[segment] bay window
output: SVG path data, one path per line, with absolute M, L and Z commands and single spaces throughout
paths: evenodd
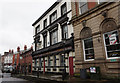
M 120 43 L 118 35 L 118 31 L 116 30 L 114 31 L 108 32 L 104 34 L 104 41 L 106 53 L 107 59 L 113 58 L 117 58 L 120 57 Z

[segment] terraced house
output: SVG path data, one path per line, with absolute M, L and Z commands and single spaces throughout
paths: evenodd
M 73 75 L 73 74 L 75 70 L 74 66 L 75 67 L 74 63 L 75 59 L 74 48 L 74 43 L 73 38 L 74 40 L 73 33 L 73 29 L 72 24 L 69 23 L 70 19 L 71 21 L 72 15 L 71 6 L 71 2 L 66 2 L 63 0 L 59 0 L 59 2 L 57 1 L 43 14 L 31 25 L 34 27 L 34 47 L 35 49 L 32 55 L 33 59 L 33 64 L 32 73 L 34 73 L 38 71 L 45 73 L 54 73 L 61 74 L 65 69 L 68 74 Z
M 75 53 L 75 65 L 76 65 L 75 69 L 76 73 L 80 73 L 80 69 L 87 69 L 87 70 L 89 73 L 90 67 L 99 67 L 101 74 L 103 77 L 108 76 L 106 77 L 115 76 L 119 77 L 120 73 L 120 17 L 120 2 L 99 2 L 102 0 L 96 0 L 96 2 L 90 2 L 86 0 L 83 1 L 85 2 L 72 2 L 72 12 L 73 18 L 72 16 L 72 21 L 74 28 L 74 35 Z M 96 73 L 95 68 L 93 68 L 92 72 L 95 73 Z

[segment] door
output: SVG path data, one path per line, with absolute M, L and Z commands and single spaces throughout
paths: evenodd
M 73 76 L 74 72 L 73 65 L 73 57 L 69 57 L 69 72 L 70 76 Z

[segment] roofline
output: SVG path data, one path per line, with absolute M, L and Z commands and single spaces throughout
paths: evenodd
M 63 1 L 61 0 L 57 0 L 53 5 L 40 16 L 32 25 L 33 26 L 36 24 L 45 16 L 54 8 L 59 4 L 59 2 Z

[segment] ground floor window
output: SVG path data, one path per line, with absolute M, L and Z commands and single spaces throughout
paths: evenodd
M 105 45 L 106 55 L 108 59 L 111 58 L 116 58 L 120 57 L 120 44 L 118 32 L 117 30 L 109 32 L 108 32 L 104 34 L 104 41 Z
M 84 56 L 84 60 L 94 60 L 94 53 L 93 42 L 92 38 L 88 38 L 83 40 L 83 44 Z
M 60 55 L 60 66 L 64 66 L 64 55 Z
M 56 66 L 56 54 L 54 57 L 54 66 Z

